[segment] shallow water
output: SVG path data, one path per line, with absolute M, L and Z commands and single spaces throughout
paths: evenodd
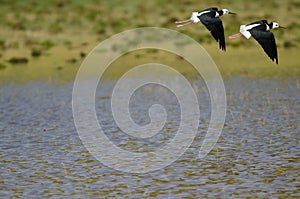
M 227 115 L 224 129 L 214 149 L 203 159 L 199 159 L 197 155 L 207 128 L 210 116 L 209 107 L 209 98 L 205 87 L 201 81 L 195 83 L 199 88 L 198 97 L 200 102 L 201 118 L 198 133 L 189 149 L 176 161 L 170 165 L 159 170 L 144 174 L 133 174 L 120 172 L 105 166 L 91 155 L 83 145 L 76 131 L 72 113 L 72 83 L 58 85 L 44 81 L 35 81 L 20 85 L 12 83 L 0 87 L 0 110 L 0 151 L 1 163 L 0 198 L 16 197 L 29 198 L 44 198 L 48 197 L 59 198 L 239 198 L 252 197 L 257 198 L 300 197 L 299 186 L 299 147 L 300 134 L 299 129 L 300 99 L 299 86 L 296 79 L 291 79 L 286 81 L 268 80 L 252 80 L 239 77 L 233 77 L 225 80 L 225 84 L 227 96 Z M 152 150 L 162 145 L 173 137 L 178 127 L 178 103 L 175 97 L 166 90 L 154 87 L 141 89 L 133 98 L 131 104 L 133 119 L 140 124 L 146 124 L 149 120 L 147 113 L 148 107 L 154 102 L 163 104 L 168 112 L 168 121 L 162 133 L 144 142 L 127 136 L 119 130 L 108 112 L 101 113 L 108 108 L 110 89 L 114 82 L 106 82 L 103 87 L 104 91 L 97 92 L 96 99 L 96 108 L 100 124 L 104 125 L 106 135 L 118 145 L 127 150 L 139 151 Z M 142 97 L 148 94 L 152 96 L 146 99 Z

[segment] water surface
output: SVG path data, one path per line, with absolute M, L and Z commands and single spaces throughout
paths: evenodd
M 57 198 L 240 198 L 251 197 L 258 198 L 300 197 L 299 188 L 299 140 L 300 134 L 299 122 L 300 104 L 299 83 L 297 79 L 292 79 L 284 81 L 272 80 L 253 80 L 240 77 L 232 77 L 225 80 L 228 105 L 225 127 L 217 144 L 205 159 L 199 159 L 197 156 L 207 129 L 210 116 L 210 101 L 204 84 L 200 81 L 195 82 L 199 89 L 198 94 L 201 112 L 200 126 L 197 135 L 189 149 L 174 163 L 162 169 L 144 174 L 123 173 L 107 167 L 93 157 L 82 144 L 76 131 L 72 114 L 72 82 L 58 85 L 45 81 L 35 81 L 20 85 L 12 83 L 3 85 L 0 89 L 0 150 L 1 164 L 0 177 L 0 198 L 44 198 L 48 197 Z M 174 136 L 178 127 L 179 113 L 178 103 L 175 97 L 166 90 L 156 87 L 150 87 L 139 90 L 134 96 L 131 103 L 132 117 L 138 124 L 145 124 L 149 122 L 147 114 L 148 107 L 155 102 L 163 104 L 168 112 L 168 121 L 161 134 L 147 140 L 133 139 L 127 136 L 117 128 L 109 112 L 102 114 L 101 110 L 106 110 L 107 104 L 110 99 L 108 94 L 113 82 L 105 82 L 102 91 L 97 92 L 96 101 L 96 108 L 100 124 L 105 125 L 105 134 L 119 146 L 125 149 L 135 151 L 152 150 L 162 145 Z M 153 96 L 147 98 L 142 96 Z

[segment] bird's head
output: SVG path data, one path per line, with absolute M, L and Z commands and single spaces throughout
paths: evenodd
M 236 13 L 231 12 L 227 9 L 222 9 L 223 15 L 227 14 L 231 14 L 236 15 Z
M 282 28 L 286 29 L 286 28 L 281 26 L 276 22 L 271 22 L 270 24 L 270 28 L 273 29 L 278 28 Z

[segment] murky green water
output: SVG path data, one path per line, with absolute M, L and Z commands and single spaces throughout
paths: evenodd
M 299 182 L 300 165 L 299 160 L 299 144 L 300 132 L 299 127 L 300 103 L 299 80 L 293 79 L 285 81 L 265 80 L 251 80 L 240 77 L 234 77 L 225 80 L 228 105 L 225 127 L 217 144 L 205 159 L 199 159 L 197 155 L 206 132 L 210 115 L 209 97 L 203 82 L 197 82 L 201 113 L 199 132 L 191 146 L 180 159 L 168 166 L 157 171 L 144 174 L 131 174 L 119 172 L 105 166 L 90 155 L 81 142 L 75 128 L 72 113 L 72 83 L 59 85 L 44 81 L 27 83 L 23 85 L 8 84 L 0 88 L 0 155 L 1 159 L 0 182 L 0 198 L 45 198 L 49 197 L 58 198 L 244 198 L 248 197 L 259 198 L 300 197 Z M 131 102 L 133 120 L 140 124 L 148 123 L 147 111 L 150 104 L 154 102 L 163 104 L 168 112 L 168 121 L 162 133 L 146 141 L 142 141 L 128 137 L 119 131 L 109 112 L 101 111 L 107 109 L 110 98 L 108 96 L 112 83 L 108 81 L 96 95 L 96 108 L 100 123 L 105 126 L 105 134 L 118 145 L 128 150 L 140 151 L 145 150 L 151 150 L 162 145 L 175 135 L 178 125 L 178 103 L 173 95 L 163 89 L 154 87 L 145 88 L 136 93 Z M 145 99 L 144 95 L 151 96 Z

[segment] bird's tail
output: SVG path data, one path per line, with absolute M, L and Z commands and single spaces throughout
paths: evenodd
M 193 21 L 189 19 L 188 20 L 178 21 L 177 21 L 174 23 L 178 26 L 176 27 L 180 27 L 188 25 L 192 23 Z
M 242 33 L 239 32 L 239 33 L 229 36 L 229 39 L 235 39 L 243 35 L 242 34 Z

